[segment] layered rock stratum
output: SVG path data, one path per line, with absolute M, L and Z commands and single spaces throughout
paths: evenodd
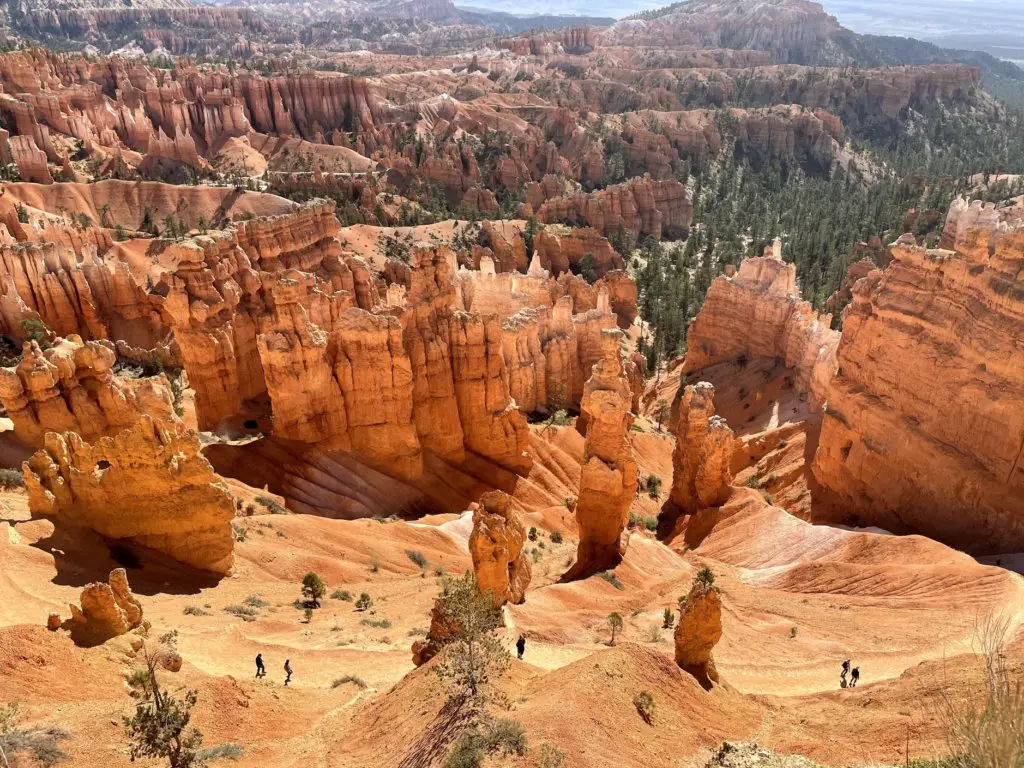
M 75 432 L 88 442 L 102 436 L 112 436 L 133 425 L 144 412 L 162 424 L 174 420 L 173 397 L 168 381 L 162 376 L 140 379 L 127 379 L 111 372 L 117 357 L 113 343 L 97 341 L 84 342 L 75 334 L 42 351 L 36 341 L 25 342 L 21 361 L 14 368 L 0 368 L 0 401 L 14 424 L 14 432 L 25 444 L 41 447 L 47 432 Z
M 820 442 L 814 461 L 814 475 L 832 495 L 841 514 L 887 529 L 920 532 L 974 552 L 1015 552 L 1024 541 L 1019 512 L 1024 493 L 1024 355 L 1019 344 L 1024 326 L 1024 294 L 1019 290 L 1023 231 L 1018 220 L 1005 221 L 994 209 L 976 205 L 965 212 L 959 204 L 947 229 L 952 239 L 951 250 L 927 250 L 902 239 L 891 250 L 894 260 L 885 271 L 874 271 L 855 286 L 837 353 L 838 371 L 830 386 Z
M 795 265 L 782 262 L 781 243 L 777 241 L 773 249 L 763 257 L 743 260 L 735 276 L 721 275 L 713 281 L 701 310 L 689 327 L 688 348 L 683 373 L 692 373 L 723 361 L 760 357 L 779 358 L 795 372 L 795 385 L 816 408 L 826 400 L 828 386 L 835 368 L 839 333 L 831 329 L 831 316 L 816 313 L 808 302 L 801 300 L 797 289 Z

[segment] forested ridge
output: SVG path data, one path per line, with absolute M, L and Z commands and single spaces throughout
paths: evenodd
M 654 337 L 644 343 L 652 366 L 684 352 L 687 325 L 699 310 L 711 281 L 728 264 L 737 264 L 744 258 L 759 255 L 777 236 L 783 240 L 785 260 L 796 263 L 801 294 L 819 310 L 844 279 L 855 244 L 877 236 L 887 245 L 909 228 L 922 244 L 935 247 L 951 199 L 967 190 L 971 174 L 1024 174 L 1024 111 L 985 101 L 978 104 L 937 104 L 928 112 L 909 112 L 887 132 L 877 132 L 870 122 L 854 133 L 850 146 L 877 170 L 874 179 L 836 169 L 830 174 L 812 174 L 798 164 L 774 161 L 760 166 L 739 152 L 727 119 L 718 120 L 724 141 L 720 154 L 690 171 L 688 180 L 694 203 L 693 227 L 686 243 L 643 241 L 630 263 L 638 284 L 641 315 L 651 323 Z M 1024 192 L 1024 184 L 994 186 L 989 196 L 998 200 Z

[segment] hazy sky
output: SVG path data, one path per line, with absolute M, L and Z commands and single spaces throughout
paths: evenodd
M 956 34 L 1003 34 L 1024 35 L 1024 0 L 819 0 L 827 11 L 837 16 L 842 24 L 858 32 L 910 36 L 926 39 Z M 642 10 L 664 6 L 669 3 L 658 0 L 530 0 L 518 0 L 513 5 L 506 0 L 456 0 L 456 4 L 520 13 L 554 13 L 620 17 Z

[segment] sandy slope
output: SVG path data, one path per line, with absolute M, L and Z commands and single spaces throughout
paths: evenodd
M 615 570 L 621 589 L 598 576 L 568 585 L 558 581 L 575 552 L 575 522 L 563 500 L 576 496 L 583 441 L 573 428 L 534 427 L 532 438 L 536 467 L 511 490 L 529 525 L 539 528 L 534 578 L 525 604 L 508 608 L 503 637 L 509 648 L 520 631 L 529 638 L 525 662 L 515 662 L 502 686 L 533 744 L 556 744 L 575 767 L 699 765 L 723 739 L 753 739 L 781 752 L 801 752 L 830 764 L 900 760 L 908 732 L 912 754 L 928 753 L 942 742 L 933 706 L 944 685 L 966 691 L 977 679 L 977 666 L 966 658 L 976 617 L 992 610 L 1019 612 L 1024 594 L 1020 577 L 919 537 L 897 537 L 813 526 L 765 503 L 761 492 L 741 487 L 723 510 L 684 522 L 665 543 L 646 531 L 634 531 L 624 562 Z M 240 518 L 235 572 L 218 583 L 190 580 L 154 564 L 129 574 L 156 635 L 177 628 L 185 668 L 167 681 L 196 688 L 201 698 L 196 720 L 209 743 L 238 742 L 246 751 L 238 766 L 426 766 L 443 752 L 461 720 L 443 707 L 444 694 L 429 667 L 414 671 L 408 647 L 425 630 L 441 572 L 458 574 L 468 567 L 468 517 L 448 513 L 410 522 L 344 521 L 299 514 Z M 132 706 L 121 681 L 134 665 L 126 637 L 92 649 L 76 649 L 66 637 L 42 629 L 47 613 L 75 600 L 82 585 L 115 565 L 101 541 L 64 536 L 47 521 L 30 521 L 23 495 L 2 494 L 0 537 L 0 700 L 20 698 L 37 722 L 58 722 L 74 734 L 68 747 L 77 768 L 114 768 L 130 764 L 118 721 Z M 660 629 L 664 607 L 673 608 L 702 564 L 716 572 L 725 607 L 724 636 L 715 654 L 726 685 L 707 693 L 672 663 L 671 631 Z M 302 574 L 317 570 L 330 588 L 372 595 L 373 609 L 357 613 L 352 602 L 327 598 L 308 625 L 293 604 Z M 642 472 L 671 480 L 671 441 L 663 435 L 634 432 L 632 436 Z M 860 665 L 864 679 L 858 691 L 838 691 L 838 667 L 845 657 Z M 631 698 L 646 689 L 657 701 L 653 725 L 640 720 Z M 609 649 L 605 617 L 614 609 L 627 619 L 619 646 Z M 223 610 L 252 597 L 267 604 L 248 622 Z M 761 463 L 790 450 L 770 440 L 744 457 Z M 633 509 L 639 517 L 657 514 L 660 501 L 642 495 Z M 254 654 L 262 652 L 271 672 L 267 680 L 252 680 Z M 367 688 L 349 682 L 334 689 L 331 682 L 346 674 L 361 676 Z M 763 399 L 763 412 L 787 413 L 774 395 Z M 286 657 L 296 670 L 292 687 L 281 686 Z M 421 552 L 430 563 L 422 572 L 406 551 Z M 564 535 L 561 545 L 549 540 L 553 529 Z M 186 606 L 205 615 L 185 615 Z

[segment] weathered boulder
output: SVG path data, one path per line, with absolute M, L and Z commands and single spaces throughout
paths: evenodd
M 112 638 L 126 633 L 142 624 L 143 611 L 141 605 L 131 592 L 125 570 L 120 568 L 110 572 L 107 583 L 90 583 L 81 592 L 80 607 L 70 604 L 71 618 L 62 623 L 58 615 L 52 613 L 48 621 L 48 628 L 54 630 L 63 628 L 69 631 L 75 643 L 84 646 L 98 645 Z
M 103 437 L 90 444 L 73 432 L 45 434 L 44 447 L 23 464 L 23 472 L 32 514 L 56 518 L 58 524 L 89 529 L 109 539 L 153 550 L 194 568 L 224 574 L 232 567 L 233 536 L 230 525 L 235 513 L 231 495 L 201 453 L 198 435 L 177 422 L 162 425 L 145 415 L 132 427 L 112 437 Z
M 675 446 L 673 452 L 673 479 L 670 499 L 685 514 L 696 514 L 700 509 L 722 505 L 728 498 L 732 476 L 730 467 L 734 446 L 734 436 L 724 419 L 715 415 L 713 384 L 702 382 L 695 385 L 686 386 L 679 407 Z
M 712 654 L 712 650 L 722 637 L 721 613 L 722 609 L 720 593 L 714 586 L 695 581 L 685 601 L 674 633 L 675 659 L 677 664 L 692 675 L 706 688 L 720 681 Z
M 580 536 L 576 560 L 564 578 L 572 580 L 618 564 L 624 550 L 623 534 L 628 518 L 629 508 L 636 495 L 638 484 L 638 473 L 629 436 L 633 418 L 631 411 L 632 396 L 624 369 L 619 347 L 622 332 L 617 329 L 607 329 L 601 332 L 601 354 L 584 388 L 581 409 L 586 422 L 586 433 L 579 494 L 575 510 Z
M 511 505 L 511 498 L 500 490 L 483 494 L 473 516 L 473 529 L 468 542 L 478 587 L 482 593 L 492 593 L 496 607 L 509 603 L 518 604 L 524 602 L 526 589 L 530 582 L 531 570 L 529 559 L 524 549 L 526 538 L 525 528 Z

